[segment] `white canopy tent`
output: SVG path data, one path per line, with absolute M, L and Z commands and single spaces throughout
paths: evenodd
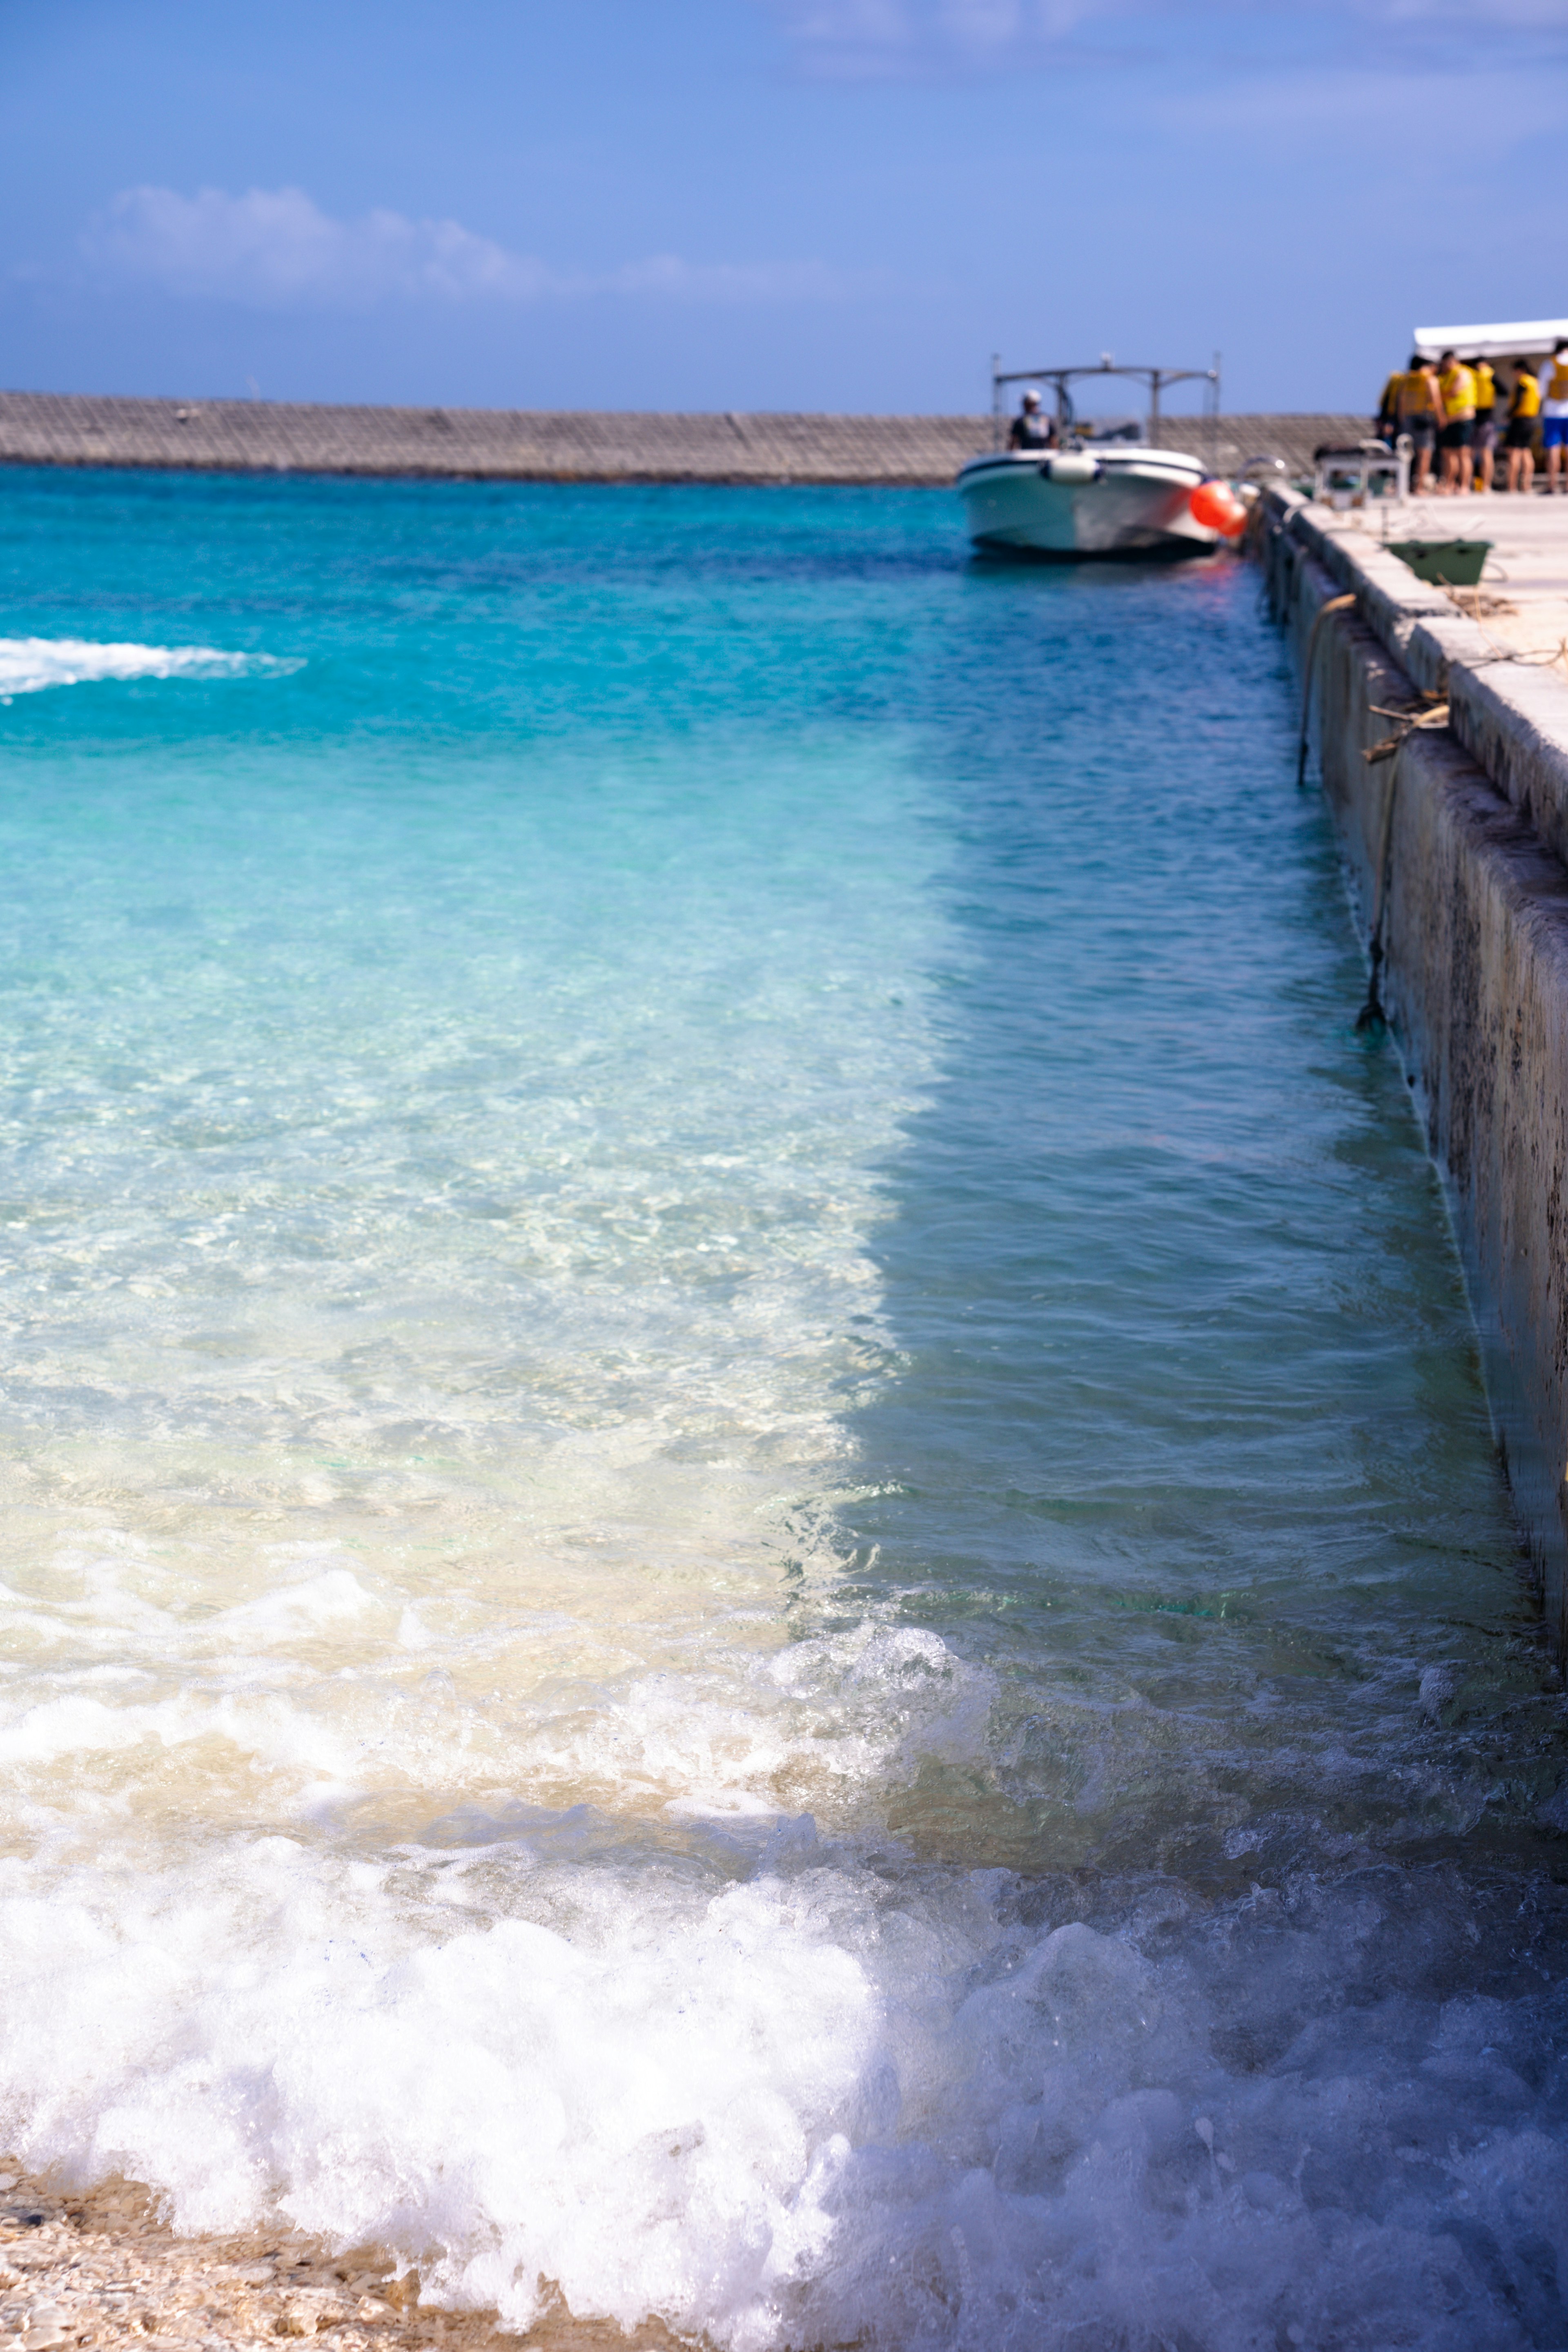
M 1507 360 L 1515 357 L 1538 359 L 1549 356 L 1558 340 L 1568 340 L 1568 318 L 1521 322 L 1415 329 L 1414 348 L 1422 359 L 1436 359 L 1450 349 L 1461 359 Z

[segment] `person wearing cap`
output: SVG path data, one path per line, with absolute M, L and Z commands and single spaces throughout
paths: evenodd
M 1521 356 L 1514 360 L 1515 381 L 1509 408 L 1505 439 L 1507 457 L 1507 491 L 1511 494 L 1529 494 L 1532 489 L 1534 468 L 1534 443 L 1541 404 L 1540 387 L 1529 360 Z
M 1557 494 L 1564 448 L 1568 446 L 1568 339 L 1558 339 L 1552 356 L 1541 369 L 1538 380 L 1540 392 L 1542 442 L 1546 461 L 1548 496 Z
M 1056 446 L 1058 437 L 1054 423 L 1041 415 L 1039 393 L 1032 387 L 1024 393 L 1019 415 L 1013 420 L 1008 437 L 1008 447 L 1016 450 L 1051 449 Z
M 1440 421 L 1438 438 L 1442 459 L 1442 471 L 1438 489 L 1443 495 L 1468 494 L 1471 484 L 1476 409 L 1476 384 L 1472 371 L 1450 349 L 1441 355 L 1436 390 Z

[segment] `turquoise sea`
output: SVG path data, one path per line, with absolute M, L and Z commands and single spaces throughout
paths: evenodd
M 0 2152 L 76 2182 L 122 2171 L 153 2185 L 185 2231 L 285 2226 L 396 2251 L 438 2303 L 643 2319 L 729 2348 L 1124 2352 L 1568 2347 L 1568 1744 L 1494 1450 L 1457 1255 L 1394 1052 L 1352 1034 L 1364 978 L 1323 807 L 1293 789 L 1295 686 L 1246 568 L 998 570 L 972 562 L 948 493 L 382 485 L 10 472 L 0 478 Z

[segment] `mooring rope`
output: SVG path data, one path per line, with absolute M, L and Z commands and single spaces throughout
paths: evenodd
M 1310 742 L 1310 720 L 1315 656 L 1320 631 L 1327 615 L 1356 604 L 1357 597 L 1353 592 L 1326 600 L 1314 616 L 1304 659 L 1303 690 L 1297 777 L 1297 789 L 1304 789 Z
M 1412 730 L 1408 729 L 1394 741 L 1390 753 L 1391 767 L 1382 821 L 1375 874 L 1367 997 L 1353 1024 L 1358 1034 L 1388 1024 L 1379 994 L 1379 977 L 1384 959 L 1383 929 L 1387 894 L 1386 881 L 1391 852 L 1394 808 L 1401 769 L 1400 755 Z
M 1401 769 L 1400 755 L 1415 733 L 1446 729 L 1450 716 L 1446 699 L 1418 712 L 1401 711 L 1370 704 L 1372 712 L 1401 721 L 1399 731 L 1365 750 L 1363 755 L 1367 764 L 1391 762 L 1387 792 L 1384 807 L 1375 871 L 1367 998 L 1355 1021 L 1356 1033 L 1363 1034 L 1373 1027 L 1388 1025 L 1379 995 L 1379 976 L 1384 959 L 1383 935 L 1389 888 L 1393 828 Z

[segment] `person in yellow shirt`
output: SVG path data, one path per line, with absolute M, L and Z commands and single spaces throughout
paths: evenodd
M 1438 439 L 1442 461 L 1442 475 L 1436 488 L 1443 495 L 1468 494 L 1471 484 L 1476 410 L 1476 385 L 1473 372 L 1450 351 L 1442 353 L 1437 382 L 1439 425 Z
M 1507 467 L 1507 491 L 1511 494 L 1529 494 L 1532 488 L 1534 467 L 1534 444 L 1541 404 L 1540 388 L 1531 361 L 1521 357 L 1511 362 L 1517 376 L 1509 409 L 1506 435 Z
M 1495 463 L 1496 428 L 1495 421 L 1496 394 L 1494 371 L 1485 359 L 1470 362 L 1475 381 L 1475 477 L 1472 486 L 1478 492 L 1489 492 L 1493 485 Z
M 1563 452 L 1568 446 L 1568 339 L 1559 339 L 1549 360 L 1541 368 L 1537 379 L 1541 398 L 1542 434 L 1546 458 L 1548 493 L 1556 495 Z
M 1392 442 L 1398 429 L 1400 391 L 1405 381 L 1404 371 L 1395 369 L 1387 378 L 1380 396 L 1379 407 L 1373 422 L 1373 432 L 1376 436 Z
M 1415 459 L 1415 477 L 1412 487 L 1418 496 L 1428 485 L 1436 436 L 1438 398 L 1436 375 L 1430 363 L 1414 352 L 1402 380 L 1398 401 L 1398 428 L 1411 437 Z

